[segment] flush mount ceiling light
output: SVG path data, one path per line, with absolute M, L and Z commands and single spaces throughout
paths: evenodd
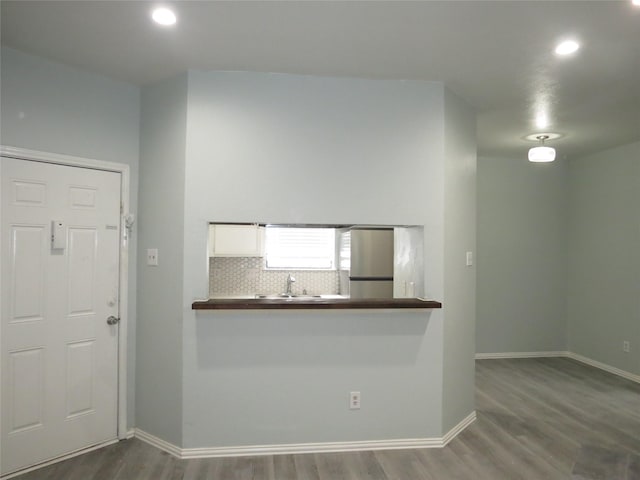
M 640 6 L 640 0 L 632 0 L 632 4 L 636 6 Z
M 554 161 L 556 155 L 556 151 L 553 147 L 549 147 L 544 145 L 545 140 L 549 139 L 549 135 L 537 135 L 536 139 L 540 141 L 540 145 L 535 147 L 530 148 L 528 154 L 528 160 L 531 162 L 550 162 Z
M 158 8 L 154 9 L 151 16 L 154 21 L 159 24 L 164 26 L 168 26 L 172 25 L 176 23 L 176 15 L 170 9 L 162 7 L 163 8 Z
M 558 44 L 555 49 L 555 53 L 558 55 L 563 56 L 569 55 L 577 51 L 580 47 L 579 43 L 573 40 L 567 40 Z

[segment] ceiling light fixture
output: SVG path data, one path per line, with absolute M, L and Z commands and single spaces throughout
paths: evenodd
M 636 6 L 640 6 L 640 0 L 632 0 L 632 4 Z
M 558 44 L 555 49 L 555 54 L 563 56 L 569 55 L 577 51 L 581 47 L 576 41 L 572 40 L 567 40 Z
M 176 23 L 176 15 L 170 9 L 166 8 L 155 8 L 152 13 L 152 19 L 157 23 L 164 26 L 168 26 L 172 25 Z
M 554 161 L 556 155 L 556 151 L 553 147 L 549 147 L 544 145 L 544 141 L 550 137 L 547 135 L 539 135 L 535 137 L 540 141 L 541 144 L 542 145 L 530 148 L 528 154 L 528 160 L 531 162 L 550 162 Z

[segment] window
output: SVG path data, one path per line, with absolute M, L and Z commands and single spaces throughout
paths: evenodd
M 327 228 L 287 227 L 267 226 L 265 238 L 266 269 L 317 269 L 330 270 L 335 269 L 335 228 Z

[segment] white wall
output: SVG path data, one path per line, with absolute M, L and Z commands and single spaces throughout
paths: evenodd
M 400 224 L 425 225 L 425 290 L 436 300 L 445 297 L 445 178 L 458 178 L 445 168 L 445 114 L 445 89 L 438 83 L 325 78 L 253 73 L 191 73 L 143 89 L 141 114 L 139 89 L 3 48 L 2 69 L 2 142 L 8 145 L 128 163 L 132 166 L 132 199 L 136 205 L 138 177 L 138 140 L 140 144 L 140 209 L 134 235 L 139 250 L 138 281 L 131 280 L 132 321 L 138 296 L 138 336 L 129 343 L 137 347 L 136 426 L 182 447 L 439 437 L 473 401 L 466 393 L 473 389 L 468 370 L 446 372 L 451 376 L 444 386 L 443 365 L 444 320 L 448 309 L 425 312 L 193 312 L 190 302 L 207 296 L 206 225 L 209 221 L 245 221 Z M 348 391 L 361 390 L 363 406 L 357 413 L 347 410 Z M 462 392 L 462 397 L 443 422 L 443 402 L 453 392 Z M 148 268 L 144 262 L 146 248 L 159 248 L 160 266 Z M 453 367 L 472 354 L 472 350 L 447 357 Z M 471 118 L 463 107 L 458 113 L 465 126 Z M 457 190 L 455 205 L 470 206 Z M 469 229 L 458 237 L 467 249 Z M 454 314 L 465 322 L 471 330 L 470 316 Z M 137 259 L 133 250 L 131 272 Z
M 131 211 L 137 214 L 138 196 L 138 175 L 140 91 L 137 87 L 49 61 L 2 46 L 0 99 L 1 103 L 0 143 L 4 145 L 128 164 L 130 168 L 130 191 Z M 128 400 L 129 426 L 134 425 L 136 303 L 136 257 L 137 227 L 134 226 L 129 252 L 128 357 Z
M 137 178 L 139 147 L 139 125 L 140 91 L 138 87 L 20 52 L 6 47 L 2 47 L 2 80 L 1 89 L 2 121 L 1 130 L 2 144 L 107 161 L 126 163 L 132 167 L 132 185 L 137 185 Z
M 443 298 L 444 89 L 440 83 L 359 80 L 249 73 L 192 73 L 189 77 L 185 218 L 184 353 L 184 447 L 435 437 L 442 435 L 442 354 L 444 309 L 421 313 L 384 311 L 364 312 L 191 312 L 191 301 L 207 296 L 206 230 L 208 221 L 409 224 L 426 224 L 425 258 L 427 263 L 425 284 L 436 299 Z M 349 390 L 362 391 L 362 409 L 354 413 L 346 408 Z M 451 384 L 470 381 L 467 369 L 461 377 L 457 371 L 447 371 Z M 461 401 L 473 406 L 472 397 Z M 472 357 L 472 348 L 463 356 Z
M 447 90 L 444 97 L 444 238 L 443 268 L 444 290 L 443 302 L 445 310 L 444 328 L 443 391 L 443 431 L 448 431 L 474 410 L 475 384 L 475 359 L 476 272 L 474 266 L 466 266 L 466 252 L 476 253 L 476 170 L 475 115 L 466 103 Z
M 155 85 L 144 87 L 142 94 L 141 160 L 140 165 L 139 266 L 137 362 L 137 390 L 136 395 L 137 427 L 176 445 L 181 445 L 182 439 L 183 388 L 182 367 L 182 316 L 185 198 L 185 165 L 187 98 L 187 73 Z M 158 266 L 146 266 L 146 252 L 148 248 L 158 248 Z
M 528 162 L 524 149 L 521 158 L 482 158 L 478 159 L 477 198 L 477 320 L 476 347 L 478 353 L 563 351 L 567 349 L 567 313 L 566 309 L 567 287 L 567 190 L 568 174 L 567 163 L 561 159 L 549 164 L 535 164 Z
M 569 196 L 569 281 L 568 304 L 569 349 L 573 352 L 634 374 L 640 375 L 640 141 L 570 161 Z M 621 346 L 624 340 L 631 341 L 631 353 L 624 353 Z

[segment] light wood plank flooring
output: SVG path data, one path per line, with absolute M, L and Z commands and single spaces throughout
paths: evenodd
M 486 360 L 476 362 L 476 386 L 477 420 L 444 449 L 427 449 L 325 454 L 311 454 L 184 460 L 179 460 L 136 439 L 129 440 L 17 477 L 21 480 L 162 480 L 166 479 L 267 480 L 392 480 L 507 479 L 640 480 L 640 385 L 566 358 Z

